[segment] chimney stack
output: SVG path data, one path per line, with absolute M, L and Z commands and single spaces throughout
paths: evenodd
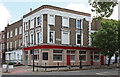
M 30 13 L 32 10 L 32 8 L 30 8 Z

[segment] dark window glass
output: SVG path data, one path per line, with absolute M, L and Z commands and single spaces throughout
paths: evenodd
M 81 36 L 79 35 L 77 35 L 77 44 L 81 44 Z
M 43 60 L 48 60 L 48 52 L 43 52 Z

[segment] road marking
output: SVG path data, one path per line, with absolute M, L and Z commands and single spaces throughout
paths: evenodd
M 103 75 L 104 74 L 98 73 L 95 74 L 99 75 Z

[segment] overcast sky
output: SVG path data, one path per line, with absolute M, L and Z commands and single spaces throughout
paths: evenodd
M 88 5 L 88 0 L 63 0 L 65 1 L 59 0 L 6 0 L 2 1 L 0 0 L 0 31 L 3 30 L 6 25 L 7 27 L 7 23 L 12 23 L 19 20 L 19 18 L 20 20 L 22 16 L 29 12 L 29 9 L 32 8 L 33 10 L 43 5 L 51 5 L 60 7 L 74 10 L 82 12 L 84 12 L 92 14 L 92 18 L 95 14 L 96 13 L 91 13 L 89 3 Z M 110 18 L 114 19 L 118 19 L 118 6 L 116 6 L 114 10 L 113 14 Z

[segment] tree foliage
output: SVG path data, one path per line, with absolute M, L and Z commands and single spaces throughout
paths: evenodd
M 118 4 L 117 0 L 111 0 L 111 2 L 101 2 L 101 0 L 88 0 L 89 3 L 92 7 L 91 11 L 94 12 L 96 12 L 97 16 L 96 18 L 101 19 L 104 17 L 108 17 L 107 18 L 111 16 L 114 10 L 114 7 Z M 105 1 L 106 1 L 107 0 L 105 0 Z
M 101 28 L 97 31 L 99 32 L 96 32 L 91 35 L 92 41 L 92 46 L 94 46 L 99 47 L 102 52 L 102 53 L 104 56 L 108 56 L 110 60 L 111 58 L 114 54 L 115 54 L 118 49 L 118 21 L 114 20 L 109 20 L 105 19 L 105 20 L 101 22 Z

